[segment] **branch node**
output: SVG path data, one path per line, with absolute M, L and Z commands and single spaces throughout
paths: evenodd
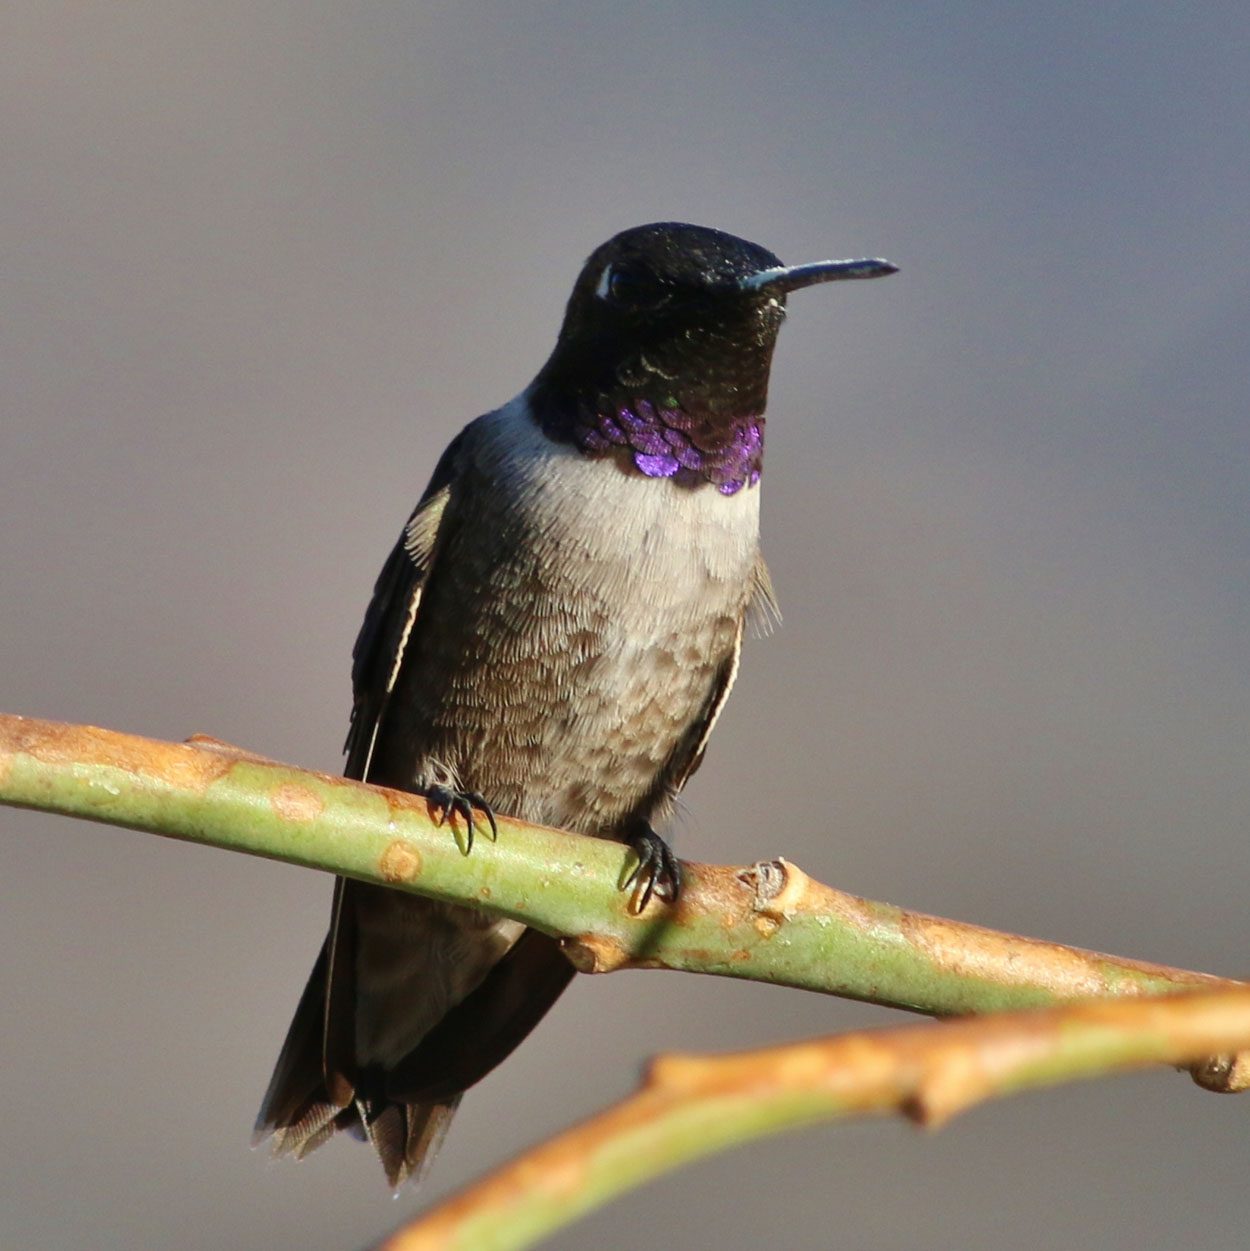
M 1194 1081 L 1203 1088 L 1218 1093 L 1240 1093 L 1250 1089 L 1250 1051 L 1215 1056 L 1194 1065 L 1189 1070 Z
M 812 881 L 802 869 L 779 857 L 773 860 L 758 862 L 741 870 L 737 875 L 738 880 L 752 892 L 751 907 L 756 914 L 777 923 L 790 919 L 798 909 Z
M 592 974 L 616 971 L 629 963 L 629 955 L 620 942 L 610 936 L 591 932 L 560 939 L 561 950 L 579 972 Z

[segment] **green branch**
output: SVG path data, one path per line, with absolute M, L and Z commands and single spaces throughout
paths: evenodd
M 481 908 L 559 935 L 571 960 L 584 971 L 656 966 L 764 980 L 940 1015 L 977 1014 L 1098 997 L 1149 997 L 1183 989 L 1206 991 L 1191 999 L 1061 1008 L 1047 1013 L 871 1034 L 721 1059 L 661 1058 L 641 1092 L 599 1118 L 559 1136 L 447 1203 L 385 1245 L 390 1249 L 516 1248 L 658 1172 L 735 1142 L 815 1120 L 899 1108 L 934 1123 L 978 1098 L 1036 1084 L 1151 1062 L 1189 1063 L 1198 1082 L 1215 1090 L 1245 1089 L 1250 1079 L 1250 991 L 1241 983 L 1097 954 L 908 912 L 836 891 L 781 860 L 740 868 L 689 864 L 679 906 L 654 901 L 639 915 L 621 886 L 631 854 L 618 845 L 500 818 L 498 842 L 462 851 L 465 830 L 438 826 L 422 798 L 285 766 L 205 738 L 177 744 L 0 714 L 0 803 L 75 816 L 273 858 Z
M 480 837 L 470 856 L 462 851 L 464 830 L 437 826 L 422 798 L 271 762 L 206 738 L 178 745 L 95 729 L 0 715 L 0 802 L 99 821 L 273 858 L 454 902 L 466 902 L 564 938 L 568 957 L 583 971 L 660 967 L 769 981 L 942 1016 L 1028 1007 L 1091 997 L 1158 994 L 1188 987 L 1234 984 L 1213 977 L 1083 951 L 943 920 L 864 900 L 818 883 L 782 860 L 742 868 L 688 864 L 682 901 L 677 908 L 655 901 L 639 916 L 620 887 L 632 854 L 619 845 L 500 818 L 497 844 Z

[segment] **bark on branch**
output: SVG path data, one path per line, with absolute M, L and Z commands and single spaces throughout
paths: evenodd
M 255 854 L 482 908 L 563 938 L 569 958 L 583 971 L 661 967 L 768 981 L 945 1017 L 1063 1004 L 1071 1006 L 981 1020 L 876 1032 L 722 1058 L 661 1057 L 637 1095 L 515 1161 L 385 1244 L 388 1251 L 428 1248 L 516 1248 L 665 1169 L 747 1138 L 818 1120 L 899 1109 L 930 1125 L 980 1099 L 1016 1089 L 1152 1063 L 1187 1064 L 1198 1083 L 1220 1092 L 1250 1088 L 1250 985 L 1077 949 L 910 912 L 834 890 L 779 858 L 743 867 L 685 864 L 683 897 L 676 907 L 656 901 L 639 914 L 621 888 L 632 855 L 621 846 L 499 817 L 499 840 L 464 854 L 463 831 L 439 826 L 422 798 L 287 766 L 201 736 L 182 744 L 0 714 L 0 804 L 39 809 Z M 1092 997 L 1125 1002 L 1070 1005 Z
M 898 1029 L 869 1031 L 718 1057 L 672 1055 L 656 1058 L 639 1090 L 613 1107 L 525 1153 L 379 1244 L 376 1251 L 518 1251 L 587 1211 L 661 1173 L 740 1142 L 815 1123 L 898 1112 L 927 1127 L 935 1127 L 976 1103 L 1017 1091 L 1157 1064 L 1190 1065 L 1209 1051 L 1250 1048 L 1250 988 L 1190 993 L 1163 999 L 1094 1003 Z
M 259 855 L 481 908 L 564 938 L 569 957 L 582 972 L 657 967 L 773 982 L 938 1016 L 981 1014 L 1086 998 L 1157 995 L 1188 988 L 1241 985 L 1228 979 L 1092 952 L 915 913 L 852 895 L 817 882 L 783 859 L 736 867 L 685 863 L 683 896 L 676 908 L 655 900 L 639 915 L 621 888 L 633 855 L 623 846 L 500 817 L 497 844 L 481 839 L 471 855 L 462 852 L 463 831 L 438 825 L 425 800 L 413 795 L 287 766 L 204 737 L 173 744 L 100 729 L 0 714 L 0 804 L 39 809 Z

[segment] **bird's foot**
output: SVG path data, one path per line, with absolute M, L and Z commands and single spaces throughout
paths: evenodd
M 498 833 L 495 815 L 491 807 L 482 795 L 476 792 L 466 792 L 445 784 L 435 784 L 422 792 L 430 806 L 440 810 L 435 823 L 441 827 L 454 814 L 463 820 L 465 833 L 461 849 L 466 855 L 471 852 L 477 827 L 474 816 L 475 809 L 485 815 L 489 827 L 491 841 L 497 840 Z
M 674 904 L 680 895 L 682 880 L 680 863 L 666 842 L 645 822 L 640 821 L 625 840 L 637 857 L 637 863 L 623 883 L 623 889 L 634 889 L 633 910 L 640 913 L 645 910 L 654 894 Z

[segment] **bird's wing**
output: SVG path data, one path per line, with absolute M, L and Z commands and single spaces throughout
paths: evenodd
M 337 878 L 329 933 L 302 997 L 257 1120 L 258 1135 L 275 1130 L 278 1149 L 304 1154 L 339 1128 L 352 1128 L 354 1083 L 354 1009 L 334 1010 L 335 1006 L 354 1004 L 354 926 L 343 923 L 345 882 Z M 441 457 L 429 484 L 381 572 L 353 652 L 353 709 L 347 743 L 346 776 L 368 781 L 373 749 L 412 631 L 423 590 L 433 564 L 440 527 L 464 453 L 466 436 L 463 431 Z
M 481 984 L 447 1015 L 400 1065 L 386 1073 L 382 1090 L 361 1091 L 355 1056 L 355 980 L 356 971 L 354 907 L 371 888 L 337 879 L 329 937 L 318 971 L 324 998 L 310 1007 L 321 1011 L 321 1074 L 329 1103 L 343 1110 L 334 1124 L 353 1129 L 350 1105 L 354 1098 L 361 1131 L 373 1141 L 393 1183 L 422 1167 L 439 1140 L 462 1092 L 507 1056 L 539 1021 L 575 973 L 553 938 L 529 929 L 493 967 Z M 416 625 L 424 589 L 436 565 L 440 542 L 455 510 L 449 508 L 455 483 L 470 455 L 471 427 L 450 444 L 380 575 L 353 653 L 353 713 L 348 737 L 346 775 L 368 781 L 377 741 Z
M 677 744 L 662 774 L 662 784 L 670 797 L 678 794 L 702 763 L 710 737 L 735 681 L 738 671 L 744 630 L 749 623 L 760 632 L 767 632 L 781 619 L 768 571 L 761 556 L 757 561 L 752 573 L 750 598 L 730 651 L 716 671 L 714 680 L 700 714 Z
M 675 797 L 683 788 L 702 763 L 709 739 L 734 683 L 738 670 L 745 621 L 740 621 L 732 650 L 724 659 L 716 671 L 712 685 L 700 714 L 680 740 L 669 758 L 660 780 L 668 796 Z
M 353 704 L 350 727 L 344 749 L 348 757 L 344 775 L 361 780 L 368 780 L 374 745 L 409 642 L 427 579 L 433 564 L 440 527 L 457 473 L 467 433 L 463 432 L 449 446 L 438 463 L 431 480 L 380 573 L 353 651 Z
M 381 571 L 353 651 L 353 704 L 350 727 L 344 749 L 347 754 L 345 776 L 367 781 L 378 734 L 410 640 L 426 582 L 434 563 L 440 528 L 461 463 L 467 432 L 461 432 L 444 452 L 427 487 Z M 343 924 L 345 879 L 337 878 L 325 953 L 322 1049 L 322 1069 L 330 1099 L 343 1105 L 352 1098 L 355 1043 L 355 1011 L 337 1010 L 337 1005 L 354 1004 L 355 953 L 353 927 Z
M 757 556 L 751 579 L 751 593 L 746 615 L 747 623 L 757 637 L 767 635 L 782 622 L 781 612 L 767 567 L 762 556 Z

